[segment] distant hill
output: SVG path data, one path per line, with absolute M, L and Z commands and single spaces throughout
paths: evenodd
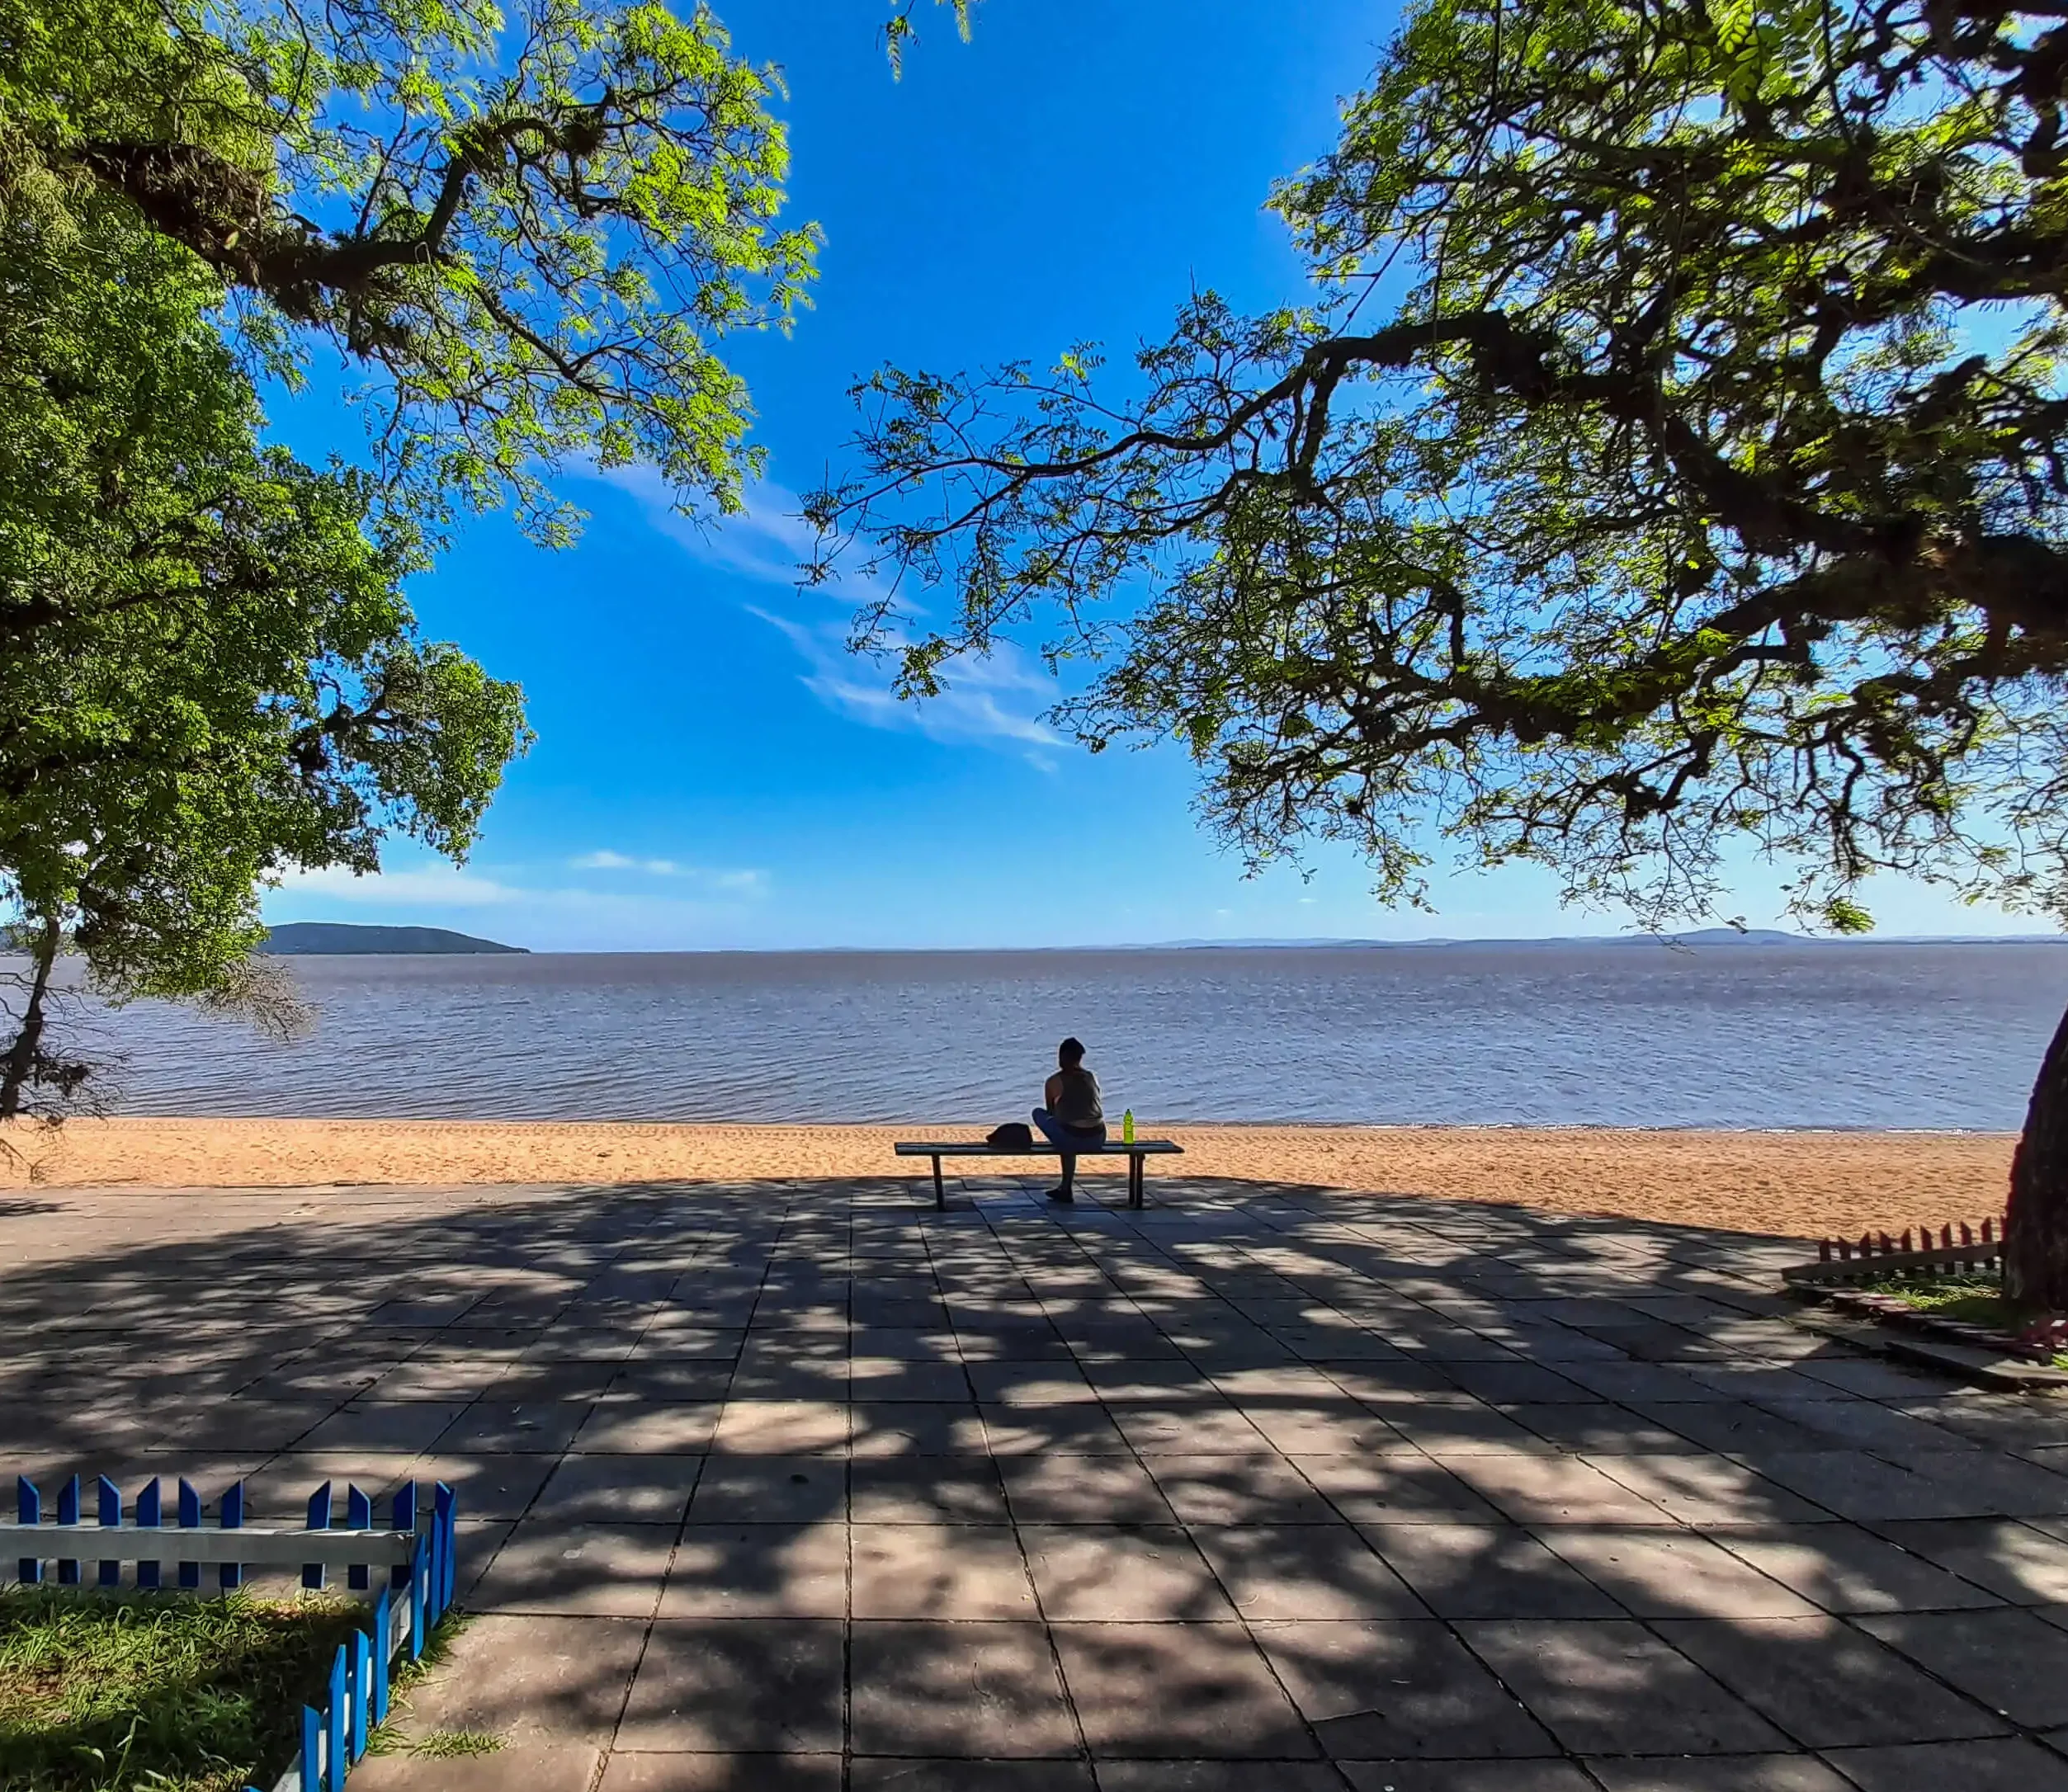
M 526 952 L 524 949 L 434 927 L 309 922 L 286 924 L 271 929 L 262 951 L 278 955 L 513 954 Z

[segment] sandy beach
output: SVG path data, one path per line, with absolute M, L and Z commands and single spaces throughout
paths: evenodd
M 1648 1132 L 1631 1130 L 1154 1125 L 1142 1134 L 1176 1138 L 1187 1156 L 1154 1166 L 1151 1172 L 1461 1199 L 1800 1237 L 1970 1219 L 2000 1212 L 2014 1139 L 2004 1134 Z M 0 1179 L 14 1186 L 129 1186 L 140 1191 L 352 1185 L 576 1184 L 928 1175 L 927 1163 L 892 1157 L 899 1137 L 980 1137 L 981 1128 L 947 1124 L 894 1127 L 256 1120 L 77 1120 L 54 1134 L 17 1127 L 1 1134 L 14 1153 L 0 1167 Z M 1008 1177 L 1022 1166 L 964 1166 Z M 1088 1174 L 1119 1174 L 1111 1162 L 1087 1166 Z

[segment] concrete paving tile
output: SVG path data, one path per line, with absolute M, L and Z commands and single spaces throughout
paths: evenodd
M 503 1789 L 522 1785 L 528 1792 L 587 1792 L 594 1784 L 603 1752 L 594 1744 L 530 1740 L 479 1757 L 420 1756 L 404 1753 L 366 1757 L 352 1771 L 353 1792 L 503 1792 Z
M 1618 1405 L 1598 1399 L 1589 1394 L 1584 1403 L 1503 1404 L 1496 1409 L 1566 1453 L 1628 1455 L 1702 1453 L 1702 1447 L 1678 1432 Z
M 1428 1617 L 1428 1610 L 1352 1526 L 1262 1527 L 1202 1526 L 1192 1531 L 1192 1540 L 1244 1619 L 1403 1620 Z
M 1890 1523 L 1873 1527 L 1881 1535 L 1907 1551 L 2014 1604 L 2031 1606 L 2068 1601 L 2068 1542 L 2013 1520 L 1973 1519 Z
M 751 1755 L 635 1752 L 621 1751 L 612 1753 L 597 1792 L 840 1792 L 843 1763 L 839 1754 Z
M 442 1481 L 454 1488 L 458 1513 L 470 1518 L 522 1519 L 551 1474 L 556 1463 L 554 1456 L 493 1454 L 460 1456 L 441 1450 L 417 1457 L 409 1466 L 409 1474 L 422 1484 Z
M 1295 1761 L 1203 1760 L 1200 1761 L 1103 1761 L 1097 1767 L 1098 1792 L 1341 1792 L 1342 1781 L 1333 1765 L 1318 1761 Z
M 1190 1538 L 1177 1526 L 1065 1526 L 1021 1525 L 1019 1532 L 1043 1613 L 1051 1621 L 1166 1622 L 1178 1620 L 1196 1623 L 1231 1620 L 1235 1614 Z
M 877 1459 L 859 1455 L 853 1459 L 849 1469 L 851 1516 L 855 1523 L 1004 1523 L 1009 1516 L 998 1464 L 987 1456 Z
M 1705 1384 L 1686 1370 L 1660 1363 L 1612 1361 L 1573 1363 L 1560 1370 L 1566 1378 L 1605 1399 L 1620 1403 L 1681 1403 L 1702 1400 L 1727 1401 L 1734 1396 Z
M 824 1456 L 716 1458 L 707 1460 L 691 1497 L 689 1516 L 692 1523 L 753 1522 L 789 1525 L 844 1519 L 847 1514 L 848 1464 L 841 1458 Z
M 1053 1451 L 1076 1454 L 1133 1455 L 1133 1450 L 1103 1406 L 1065 1406 L 1052 1408 L 1022 1408 L 987 1404 L 980 1408 L 989 1448 L 999 1459 Z M 1263 1448 L 1261 1439 L 1252 1431 L 1249 1447 Z
M 1046 1409 L 1066 1405 L 1096 1406 L 1100 1398 L 1074 1361 L 1066 1359 L 1033 1362 L 981 1361 L 966 1365 L 967 1379 L 979 1402 L 1009 1408 Z
M 1214 1454 L 1239 1454 L 1267 1448 L 1266 1441 L 1239 1410 L 1218 1403 L 1212 1407 L 1196 1410 L 1180 1406 L 1127 1405 L 1107 1408 L 1113 1423 L 1131 1448 L 1142 1455 Z
M 464 1403 L 399 1402 L 357 1403 L 342 1408 L 305 1430 L 295 1441 L 295 1448 L 305 1450 L 346 1451 L 361 1449 L 416 1453 L 430 1447 L 466 1408 Z
M 1292 1456 L 1286 1459 L 1343 1518 L 1356 1522 L 1433 1522 L 1494 1521 L 1502 1514 L 1445 1465 L 1418 1455 L 1399 1455 L 1367 1460 L 1339 1456 Z
M 1433 1622 L 1287 1622 L 1257 1623 L 1253 1633 L 1329 1757 L 1336 1760 L 1438 1757 L 1530 1757 L 1556 1753 L 1551 1738 L 1444 1625 Z
M 1642 1528 L 1544 1526 L 1538 1535 L 1546 1545 L 1638 1617 L 1765 1618 L 1816 1615 L 1817 1609 L 1808 1601 L 1703 1536 L 1686 1531 Z
M 659 1401 L 610 1396 L 595 1404 L 570 1447 L 583 1454 L 658 1455 L 705 1454 L 711 1446 L 723 1408 L 716 1401 Z
M 1272 1450 L 1226 1456 L 1149 1457 L 1142 1463 L 1172 1511 L 1187 1525 L 1240 1524 L 1332 1524 L 1339 1521 L 1334 1509 L 1284 1457 Z
M 636 1356 L 616 1369 L 602 1397 L 608 1402 L 720 1404 L 729 1391 L 733 1372 L 729 1362 L 657 1361 Z
M 545 1361 L 523 1360 L 513 1364 L 484 1391 L 485 1397 L 501 1402 L 560 1402 L 596 1399 L 605 1396 L 621 1366 L 616 1357 L 605 1361 Z
M 1412 1760 L 1342 1761 L 1334 1765 L 1353 1792 L 1598 1792 L 1594 1784 L 1573 1764 L 1561 1760 L 1445 1761 Z
M 1407 1440 L 1433 1455 L 1445 1459 L 1482 1455 L 1539 1455 L 1554 1453 L 1556 1447 L 1540 1434 L 1493 1405 L 1482 1402 L 1457 1404 L 1424 1402 L 1386 1408 L 1387 1422 Z
M 1339 1395 L 1333 1403 L 1266 1402 L 1253 1398 L 1244 1398 L 1234 1408 L 1279 1452 L 1289 1455 L 1367 1455 L 1376 1450 L 1398 1447 L 1404 1441 L 1402 1432 L 1348 1397 Z
M 1930 1679 L 1893 1652 L 1835 1617 L 1661 1621 L 1654 1626 L 1659 1634 L 1804 1746 L 1820 1749 L 2001 1734 L 2007 1727 L 1978 1706 Z
M 857 1757 L 851 1762 L 852 1792 L 1098 1792 L 1090 1764 L 1084 1761 L 923 1761 Z
M 2018 1725 L 2036 1728 L 2068 1724 L 2068 1634 L 2047 1625 L 2028 1611 L 2007 1606 L 1984 1610 L 1863 1615 L 1853 1620 L 1863 1629 L 1900 1651 L 1928 1671 Z
M 730 1754 L 833 1753 L 837 1757 L 843 1742 L 843 1624 L 833 1620 L 656 1620 L 627 1700 L 616 1746 L 622 1750 Z
M 1625 1609 L 1577 1569 L 1557 1556 L 1527 1530 L 1509 1526 L 1387 1525 L 1359 1526 L 1367 1540 L 1437 1615 L 1444 1619 L 1607 1618 L 1625 1616 Z
M 1844 1391 L 1805 1374 L 1794 1364 L 1756 1361 L 1695 1365 L 1691 1372 L 1701 1381 L 1724 1389 L 1741 1400 L 1844 1400 Z
M 1011 1526 L 913 1525 L 867 1525 L 853 1531 L 852 1615 L 857 1620 L 902 1619 L 969 1620 L 1033 1619 L 1039 1615 L 1017 1535 Z
M 1051 1627 L 1069 1693 L 1095 1763 L 1121 1758 L 1198 1759 L 1310 1759 L 1319 1752 L 1307 1729 L 1241 1625 L 1199 1623 L 1099 1624 L 1068 1623 Z
M 1762 1475 L 1840 1516 L 1861 1523 L 1995 1515 L 1987 1500 L 1964 1494 L 1951 1485 L 1907 1470 L 1859 1450 L 1833 1449 L 1808 1452 L 1762 1450 L 1745 1453 L 1745 1460 Z
M 1979 1447 L 1926 1420 L 1865 1398 L 1831 1397 L 1843 1391 L 1827 1386 L 1823 1398 L 1815 1399 L 1761 1398 L 1758 1407 L 1823 1437 L 1901 1459 L 1905 1452 L 1916 1450 L 1943 1453 L 1954 1445 L 1959 1452 L 1972 1455 Z
M 870 1326 L 858 1326 L 851 1333 L 851 1346 L 855 1356 L 919 1362 L 933 1361 L 959 1362 L 961 1357 L 952 1330 Z
M 857 1458 L 985 1455 L 988 1450 L 987 1436 L 978 1408 L 971 1403 L 857 1403 L 851 1408 L 851 1453 Z
M 1954 1384 L 1924 1370 L 1910 1367 L 1875 1356 L 1834 1356 L 1806 1359 L 1797 1365 L 1801 1373 L 1872 1402 L 1914 1397 L 1936 1398 Z
M 659 1612 L 664 1617 L 844 1617 L 848 1610 L 848 1559 L 847 1527 L 835 1521 L 800 1525 L 690 1523 L 682 1528 L 660 1597 Z
M 711 1447 L 714 1454 L 777 1455 L 832 1453 L 845 1455 L 849 1438 L 849 1412 L 845 1403 L 836 1400 L 760 1400 L 731 1398 L 725 1403 Z
M 645 1625 L 641 1619 L 581 1616 L 502 1615 L 484 1612 L 473 1618 L 454 1639 L 448 1658 L 407 1698 L 407 1733 L 416 1737 L 431 1731 L 473 1731 L 516 1742 L 577 1742 L 607 1746 L 644 1644 Z
M 918 1403 L 971 1404 L 975 1397 L 967 1369 L 960 1361 L 914 1361 L 895 1358 L 857 1354 L 849 1360 L 850 1397 L 856 1401 L 878 1404 Z
M 1963 1609 L 1999 1604 L 1996 1596 L 1863 1527 L 1842 1523 L 1764 1527 L 1743 1531 L 1718 1526 L 1707 1533 L 1712 1540 L 1827 1611 L 1840 1614 Z
M 1498 1454 L 1442 1455 L 1435 1459 L 1504 1515 L 1514 1521 L 1549 1525 L 1672 1526 L 1675 1521 L 1658 1506 L 1578 1459 L 1556 1454 L 1504 1452 Z
M 1329 1377 L 1310 1365 L 1294 1362 L 1263 1366 L 1210 1370 L 1209 1379 L 1223 1396 L 1235 1403 L 1254 1403 L 1259 1400 L 1281 1400 L 1297 1403 L 1328 1403 L 1343 1392 Z
M 590 1402 L 508 1402 L 484 1398 L 466 1408 L 435 1441 L 439 1451 L 455 1454 L 558 1455 L 569 1447 L 588 1417 Z
M 1013 1518 L 1020 1523 L 1111 1523 L 1132 1521 L 1171 1523 L 1174 1516 L 1149 1469 L 1131 1456 L 1073 1455 L 1057 1452 L 1035 1456 L 1001 1458 L 999 1466 Z
M 1710 1676 L 1637 1623 L 1623 1621 L 1527 1620 L 1460 1623 L 1458 1633 L 1566 1748 L 1579 1753 L 1738 1753 L 1787 1751 L 1789 1739 Z
M 1153 1356 L 1110 1356 L 1104 1352 L 1090 1352 L 1076 1357 L 1079 1371 L 1100 1400 L 1109 1406 L 1131 1404 L 1162 1405 L 1173 1401 L 1204 1410 L 1224 1408 L 1230 1403 L 1197 1365 L 1166 1349 L 1159 1349 Z
M 1077 1757 L 1082 1753 L 1078 1731 L 1059 1681 L 1046 1629 L 1040 1622 L 883 1623 L 857 1619 L 851 1646 L 851 1745 L 860 1754 L 962 1758 Z
M 706 1459 L 699 1455 L 569 1455 L 559 1459 L 534 1504 L 530 1516 L 550 1519 L 670 1524 L 681 1522 Z
M 2068 1515 L 2068 1475 L 2055 1473 L 2051 1469 L 1990 1451 L 1929 1450 L 1905 1447 L 1897 1451 L 1883 1451 L 1877 1450 L 1939 1485 L 1955 1491 L 1978 1516 L 2056 1518 Z
M 1806 1754 L 1719 1756 L 1674 1759 L 1593 1759 L 1587 1763 L 1589 1771 L 1606 1792 L 1847 1792 L 1850 1783 L 1815 1757 Z
M 1567 1376 L 1535 1360 L 1513 1362 L 1456 1362 L 1447 1365 L 1447 1372 L 1460 1388 L 1482 1400 L 1499 1404 L 1594 1403 L 1598 1396 Z
M 1969 1390 L 1955 1400 L 1933 1403 L 1929 1416 L 1952 1432 L 1999 1450 L 2023 1452 L 2030 1447 L 2068 1445 L 2068 1412 L 2045 1398 L 2036 1399 L 2023 1395 L 1981 1394 Z
M 527 1520 L 517 1525 L 475 1588 L 473 1609 L 484 1612 L 644 1617 L 654 1610 L 675 1536 L 674 1526 L 574 1524 Z
M 1696 1526 L 1768 1522 L 1814 1522 L 1830 1516 L 1820 1508 L 1760 1476 L 1744 1464 L 1714 1453 L 1669 1455 L 1606 1455 L 1588 1452 L 1579 1458 L 1681 1522 Z
M 1861 1792 L 2068 1792 L 2068 1764 L 2037 1744 L 2022 1739 L 2009 1739 L 1871 1747 L 1830 1752 L 1824 1758 Z

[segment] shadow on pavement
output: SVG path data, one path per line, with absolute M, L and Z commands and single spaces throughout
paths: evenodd
M 445 1478 L 460 1490 L 463 1602 L 477 1612 L 448 1672 L 417 1696 L 412 1729 L 493 1731 L 499 1754 L 370 1759 L 357 1786 L 634 1788 L 1373 1789 L 1419 1792 L 2068 1786 L 2068 1408 L 1968 1393 L 1863 1356 L 1789 1323 L 1773 1272 L 1803 1247 L 1773 1238 L 1297 1186 L 1166 1179 L 1140 1214 L 1089 1201 L 1062 1211 L 1003 1184 L 937 1215 L 914 1183 L 889 1179 L 524 1191 L 300 1191 L 234 1195 L 62 1194 L 0 1208 L 0 1460 L 37 1478 L 189 1474 L 208 1497 L 247 1475 L 257 1517 L 291 1521 L 315 1481 Z

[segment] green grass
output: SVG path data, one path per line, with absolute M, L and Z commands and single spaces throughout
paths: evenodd
M 495 1752 L 503 1747 L 501 1738 L 485 1733 L 458 1730 L 431 1732 L 413 1738 L 404 1734 L 400 1725 L 407 1710 L 409 1694 L 449 1658 L 454 1642 L 470 1621 L 469 1614 L 451 1607 L 429 1634 L 419 1658 L 398 1662 L 390 1681 L 390 1718 L 372 1730 L 368 1738 L 369 1755 L 402 1753 L 434 1757 L 479 1756 Z
M 2015 1337 L 2042 1314 L 2013 1306 L 2003 1298 L 2000 1280 L 1995 1273 L 1978 1272 L 1955 1276 L 1905 1278 L 1900 1276 L 1858 1285 L 1863 1292 L 1898 1297 L 1915 1310 L 1983 1327 Z M 2051 1360 L 2054 1368 L 2068 1369 L 2068 1355 L 2056 1354 Z
M 1993 1275 L 1976 1273 L 1942 1277 L 1892 1278 L 1858 1285 L 1862 1291 L 1897 1297 L 1917 1310 L 2014 1335 L 2028 1322 L 2003 1299 L 2000 1280 Z
M 272 1602 L 235 1592 L 219 1596 L 12 1587 L 0 1594 L 0 1790 L 16 1792 L 234 1792 L 275 1780 L 294 1754 L 300 1707 L 319 1698 L 337 1646 L 360 1625 L 360 1606 L 338 1596 Z
M 498 1752 L 503 1745 L 500 1738 L 492 1734 L 478 1731 L 432 1731 L 405 1744 L 406 1752 L 415 1756 L 437 1757 L 478 1757 Z

